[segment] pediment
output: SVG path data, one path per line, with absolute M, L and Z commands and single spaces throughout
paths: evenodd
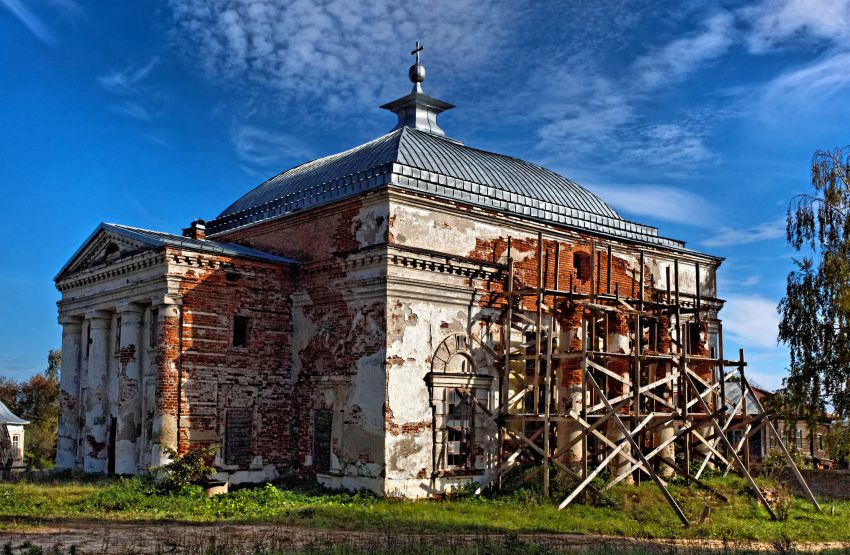
M 83 244 L 55 278 L 56 280 L 94 268 L 103 268 L 146 250 L 155 249 L 158 245 L 125 236 L 100 226 Z

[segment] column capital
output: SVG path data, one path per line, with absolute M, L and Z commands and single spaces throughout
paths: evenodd
M 83 320 L 83 315 L 74 315 L 64 314 L 60 313 L 58 317 L 58 323 L 66 329 L 74 327 L 81 327 Z
M 117 304 L 115 308 L 118 313 L 123 317 L 127 315 L 140 314 L 144 312 L 144 306 L 134 302 L 124 302 Z
M 110 310 L 97 309 L 93 310 L 87 311 L 85 315 L 87 320 L 93 325 L 97 323 L 100 327 L 107 326 L 109 321 L 113 318 L 114 312 Z
M 153 308 L 161 307 L 176 306 L 182 306 L 183 302 L 182 295 L 176 294 L 169 294 L 167 295 L 158 295 L 151 298 L 151 303 Z

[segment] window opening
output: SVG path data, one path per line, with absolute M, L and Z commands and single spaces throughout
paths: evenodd
M 233 347 L 247 347 L 248 338 L 249 318 L 245 316 L 235 315 L 234 317 L 233 332 Z
M 590 257 L 588 254 L 581 252 L 573 252 L 573 265 L 576 276 L 579 280 L 586 280 L 590 279 Z
M 158 341 L 157 333 L 158 309 L 150 309 L 149 326 L 149 346 L 154 347 L 157 345 Z
M 461 467 L 470 468 L 474 465 L 472 460 L 474 439 L 474 406 L 471 398 L 455 389 L 448 389 L 447 394 L 446 436 L 447 456 L 447 466 L 452 467 Z

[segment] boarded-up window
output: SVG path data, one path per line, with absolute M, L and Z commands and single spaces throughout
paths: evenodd
M 314 450 L 313 448 L 314 466 L 317 471 L 326 471 L 330 470 L 331 438 L 332 432 L 332 412 L 327 410 L 316 410 L 314 417 Z
M 229 409 L 226 414 L 225 453 L 225 464 L 232 465 L 239 465 L 244 466 L 249 464 L 251 459 L 252 419 L 253 417 L 251 409 Z

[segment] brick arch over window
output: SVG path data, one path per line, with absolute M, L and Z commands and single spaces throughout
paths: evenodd
M 431 364 L 431 371 L 437 373 L 476 373 L 476 367 L 470 351 L 470 341 L 468 336 L 464 333 L 455 333 L 448 336 L 437 346 L 432 357 Z

